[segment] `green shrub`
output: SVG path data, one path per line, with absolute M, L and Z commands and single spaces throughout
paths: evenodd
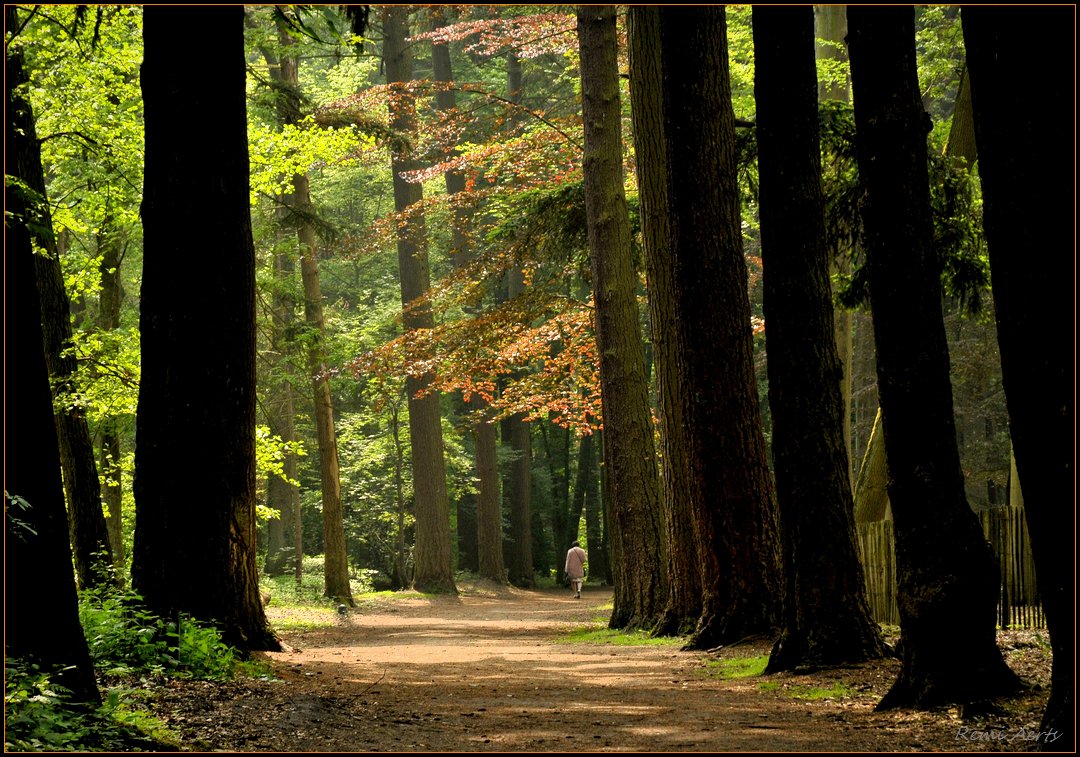
M 80 598 L 80 619 L 96 670 L 105 675 L 148 674 L 213 680 L 227 680 L 235 674 L 238 660 L 236 651 L 222 641 L 217 629 L 183 616 L 179 617 L 179 623 L 165 620 L 144 609 L 137 594 L 108 588 L 84 592 Z
M 120 689 L 110 689 L 100 709 L 70 702 L 70 692 L 54 683 L 52 674 L 20 660 L 7 658 L 5 664 L 5 751 L 134 751 L 176 748 L 179 744 L 179 737 L 168 729 L 150 712 L 132 706 L 130 695 Z

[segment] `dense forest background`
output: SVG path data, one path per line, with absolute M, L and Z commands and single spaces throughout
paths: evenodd
M 784 493 L 801 491 L 783 421 L 801 412 L 782 400 L 819 359 L 837 390 L 835 462 L 849 514 L 816 517 L 856 563 L 832 581 L 839 595 L 849 573 L 856 617 L 868 616 L 854 538 L 854 520 L 892 520 L 879 415 L 881 371 L 923 370 L 917 350 L 888 352 L 901 338 L 874 333 L 887 307 L 892 331 L 926 333 L 915 289 L 884 290 L 908 274 L 868 263 L 887 237 L 879 179 L 865 172 L 872 146 L 859 142 L 859 68 L 853 112 L 847 42 L 889 49 L 880 19 L 847 19 L 842 6 L 819 7 L 790 43 L 810 58 L 762 53 L 793 24 L 741 6 L 693 16 L 643 9 L 607 14 L 561 6 L 250 6 L 236 19 L 213 7 L 146 22 L 142 7 L 6 6 L 8 105 L 8 250 L 19 206 L 36 253 L 33 271 L 6 285 L 7 323 L 40 311 L 78 587 L 130 583 L 156 612 L 216 619 L 241 648 L 273 645 L 255 593 L 281 575 L 341 605 L 372 588 L 451 592 L 463 573 L 524 587 L 563 579 L 563 556 L 576 539 L 589 551 L 590 580 L 615 585 L 613 624 L 689 634 L 702 649 L 744 633 L 784 633 L 778 667 L 815 656 L 805 634 L 819 609 L 795 566 L 816 514 L 789 516 Z M 913 237 L 937 283 L 928 300 L 941 311 L 946 397 L 917 389 L 892 417 L 948 414 L 962 477 L 933 488 L 976 512 L 1022 505 L 1011 424 L 1023 411 L 1006 396 L 984 217 L 984 187 L 972 98 L 971 31 L 955 6 L 908 8 L 911 36 L 894 49 L 913 53 L 910 81 L 926 137 L 909 151 L 925 172 L 926 216 Z M 769 240 L 802 212 L 769 197 L 798 196 L 794 156 L 781 151 L 801 137 L 785 125 L 805 122 L 815 160 L 819 229 L 802 235 L 824 269 L 792 274 L 793 288 L 769 290 Z M 809 111 L 768 114 L 766 89 L 817 60 Z M 963 697 L 963 688 L 910 662 L 897 689 L 902 704 Z M 825 358 L 779 345 L 822 341 L 821 333 L 785 331 L 820 304 L 836 343 Z M 686 386 L 723 393 L 727 383 L 748 393 L 716 413 L 678 398 Z M 16 483 L 17 459 L 8 454 L 8 542 L 29 497 Z M 900 599 L 901 626 L 916 648 L 928 617 Z M 759 439 L 715 442 L 745 482 L 704 451 L 726 428 Z M 825 293 L 785 315 L 778 303 L 809 287 L 810 276 Z M 713 275 L 708 256 L 714 244 L 739 254 L 729 273 Z M 9 442 L 42 420 L 28 405 L 7 424 Z M 234 236 L 254 252 L 246 270 L 223 247 Z M 863 628 L 857 646 L 867 656 L 882 653 L 881 639 Z M 8 348 L 8 408 L 23 402 Z M 236 454 L 235 422 L 253 432 L 248 458 Z M 742 514 L 723 514 L 725 497 L 757 501 Z M 982 564 L 979 548 L 957 547 L 957 561 Z M 754 618 L 744 609 L 758 593 L 772 597 Z M 865 92 L 881 73 L 867 54 Z M 240 375 L 252 376 L 251 398 L 234 384 Z M 682 495 L 678 460 L 692 460 Z M 1064 512 L 1056 509 L 1050 527 L 1068 529 Z M 250 230 L 233 228 L 250 203 Z M 922 569 L 900 575 L 902 595 Z M 22 582 L 8 557 L 8 586 Z M 895 510 L 898 530 L 916 519 Z M 890 474 L 903 465 L 890 447 Z

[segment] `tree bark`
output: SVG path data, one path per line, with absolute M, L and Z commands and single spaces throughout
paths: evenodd
M 869 279 L 884 435 L 890 479 L 888 489 L 894 516 L 903 656 L 901 673 L 879 708 L 908 705 L 928 707 L 946 703 L 980 700 L 1014 690 L 1018 681 L 1005 664 L 996 645 L 995 629 L 998 574 L 993 553 L 966 501 L 955 432 L 947 347 L 942 313 L 940 273 L 932 243 L 926 137 L 931 125 L 920 101 L 915 57 L 914 10 L 851 7 L 848 13 L 859 171 L 868 195 L 863 215 L 868 241 Z
M 275 255 L 274 262 L 276 283 L 273 295 L 273 319 L 271 340 L 275 354 L 279 357 L 276 368 L 286 373 L 278 381 L 269 420 L 270 431 L 286 442 L 296 442 L 294 401 L 291 371 L 286 358 L 291 349 L 289 336 L 294 327 L 295 315 L 292 299 L 281 290 L 295 275 L 295 268 L 289 255 L 283 252 Z M 280 512 L 279 518 L 269 520 L 264 571 L 271 576 L 283 575 L 294 561 L 302 560 L 302 551 L 295 541 L 296 522 L 300 517 L 299 487 L 289 481 L 298 481 L 298 461 L 295 453 L 287 453 L 283 462 L 283 473 L 287 481 L 276 475 L 270 476 L 267 485 L 267 504 Z
M 985 207 L 984 215 L 1005 392 L 1016 467 L 1020 481 L 1040 593 L 1053 648 L 1052 689 L 1040 730 L 1062 733 L 1061 739 L 1041 744 L 1045 749 L 1075 751 L 1075 359 L 1060 331 L 1075 323 L 1074 277 L 1068 277 L 1070 251 L 1075 275 L 1075 96 L 1075 8 L 1038 9 L 964 8 L 961 12 L 971 82 L 975 128 Z M 1015 97 L 1020 92 L 1040 105 L 1034 112 L 1015 108 Z
M 219 625 L 227 642 L 246 650 L 280 648 L 265 618 L 258 590 L 255 533 L 255 258 L 250 223 L 242 8 L 181 9 L 148 5 L 144 12 L 145 57 L 141 68 L 146 130 L 145 186 L 142 213 L 144 232 L 144 266 L 141 298 L 142 370 L 136 424 L 136 529 L 132 571 L 133 585 L 151 610 L 170 619 L 182 613 Z M 190 55 L 190 39 L 175 32 L 180 28 L 199 28 L 202 45 L 199 55 Z M 176 266 L 195 251 L 201 251 L 205 266 Z M 189 294 L 194 287 L 201 293 L 196 302 Z M 212 130 L 204 118 L 214 114 Z
M 304 298 L 305 321 L 312 335 L 308 355 L 308 367 L 311 378 L 319 455 L 322 502 L 324 564 L 324 596 L 354 607 L 349 578 L 344 522 L 344 510 L 341 497 L 340 472 L 333 408 L 324 341 L 326 331 L 318 266 L 318 244 L 313 219 L 315 211 L 310 198 L 309 180 L 307 174 L 296 174 L 292 179 L 292 192 L 281 199 L 289 210 L 288 221 L 296 227 Z M 268 55 L 271 75 L 283 88 L 278 107 L 282 124 L 295 124 L 301 120 L 298 60 L 294 55 L 283 54 L 276 68 Z M 296 45 L 283 21 L 278 20 L 279 41 L 285 51 Z
M 42 227 L 48 217 L 48 204 L 33 114 L 29 103 L 16 89 L 28 81 L 18 38 L 8 41 L 5 73 L 7 118 L 5 152 L 5 174 L 10 178 L 5 183 L 5 290 L 4 295 L 5 357 L 15 369 L 5 375 L 5 393 L 18 401 L 6 403 L 6 438 L 14 443 L 5 446 L 5 655 L 31 662 L 56 673 L 56 682 L 70 690 L 76 701 L 100 704 L 91 658 L 80 623 L 65 512 L 59 449 L 43 343 L 31 227 Z M 19 25 L 15 6 L 5 6 L 5 27 L 12 32 Z M 26 503 L 26 510 L 12 496 Z
M 770 403 L 773 426 L 773 455 L 784 555 L 786 586 L 784 630 L 771 655 L 767 672 L 787 671 L 801 665 L 834 665 L 880 658 L 888 651 L 877 626 L 870 617 L 855 532 L 841 388 L 835 378 L 842 370 L 834 334 L 822 189 L 812 8 L 753 7 L 761 237 Z
M 848 463 L 849 482 L 853 485 L 854 481 L 852 437 L 852 397 L 854 362 L 854 328 L 852 312 L 836 304 L 834 308 L 834 334 L 842 373 L 840 379 L 843 415 L 843 441 Z M 847 33 L 846 7 L 842 5 L 814 6 L 814 32 L 816 40 L 824 40 L 842 46 Z M 823 81 L 818 84 L 818 100 L 849 101 L 849 83 L 828 83 Z M 846 48 L 816 43 L 815 58 L 820 59 L 847 61 Z M 850 274 L 851 262 L 849 257 L 837 256 L 831 262 L 830 273 Z M 836 292 L 833 287 L 832 294 L 834 300 Z
M 656 376 L 657 410 L 660 422 L 662 503 L 668 548 L 666 570 L 670 581 L 667 607 L 658 629 L 662 633 L 679 634 L 691 631 L 702 613 L 702 582 L 699 541 L 691 504 L 687 428 L 678 391 L 680 370 L 676 313 L 679 296 L 669 261 L 672 242 L 668 186 L 669 178 L 663 107 L 663 64 L 660 53 L 660 17 L 664 11 L 654 6 L 631 6 L 629 10 L 629 43 L 632 109 L 652 335 Z
M 879 408 L 876 415 L 868 444 L 860 466 L 855 491 L 855 519 L 857 523 L 872 522 L 892 519 L 887 489 L 888 475 L 886 454 L 884 442 L 881 409 Z
M 87 589 L 110 581 L 109 567 L 112 557 L 103 508 L 94 447 L 85 414 L 78 400 L 76 378 L 77 363 L 73 350 L 73 336 L 71 324 L 71 307 L 65 287 L 57 243 L 48 206 L 42 206 L 39 221 L 30 227 L 31 234 L 43 253 L 33 255 L 35 269 L 45 354 L 54 401 L 54 418 L 59 444 L 61 465 L 66 496 L 71 544 L 79 586 Z M 36 148 L 37 160 L 40 164 L 40 149 Z
M 642 339 L 635 293 L 636 278 L 631 259 L 629 218 L 624 194 L 615 14 L 614 6 L 578 6 L 578 32 L 581 54 L 582 109 L 584 122 L 584 180 L 589 246 L 592 265 L 596 327 L 606 439 L 607 491 L 615 590 L 611 627 L 653 627 L 660 621 L 667 601 L 666 552 Z
M 734 143 L 735 131 L 728 74 L 725 13 L 722 8 L 698 7 L 660 14 L 660 38 L 664 87 L 664 111 L 672 245 L 668 259 L 678 297 L 676 317 L 681 373 L 676 391 L 681 400 L 686 429 L 691 491 L 703 576 L 702 616 L 690 644 L 693 648 L 709 648 L 755 635 L 772 635 L 779 629 L 781 592 L 780 547 L 776 511 L 768 468 L 753 361 L 746 264 L 743 253 Z
M 122 512 L 123 493 L 121 459 L 121 438 L 114 421 L 106 421 L 101 430 L 100 463 L 103 482 L 102 497 L 108 516 L 105 521 L 114 566 L 118 582 L 123 582 L 123 571 L 126 561 Z M 122 298 L 121 274 L 122 250 L 107 228 L 99 237 L 99 249 L 102 255 L 99 271 L 101 275 L 101 291 L 99 295 L 99 314 L 98 325 L 104 332 L 119 329 Z
M 431 381 L 430 375 L 406 377 L 413 462 L 416 511 L 416 536 L 414 586 L 420 591 L 438 593 L 456 593 L 452 570 L 452 550 L 439 394 L 426 391 Z M 399 226 L 397 243 L 404 331 L 434 328 L 434 316 L 430 304 L 423 299 L 430 287 L 426 232 L 423 216 L 411 207 L 422 200 L 422 185 L 405 181 L 401 173 L 417 168 L 417 162 L 404 153 L 396 150 L 391 154 L 395 202 L 397 213 L 411 213 Z M 396 86 L 412 81 L 412 58 L 406 45 L 408 8 L 396 5 L 383 10 L 384 47 L 383 51 L 387 82 L 395 89 L 390 101 L 391 126 L 397 132 L 407 134 L 415 131 L 415 102 L 407 87 Z

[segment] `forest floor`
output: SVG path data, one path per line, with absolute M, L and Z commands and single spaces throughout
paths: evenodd
M 749 668 L 769 651 L 767 643 L 746 643 L 708 653 L 684 651 L 676 644 L 616 644 L 603 632 L 611 607 L 611 589 L 587 586 L 580 600 L 567 589 L 529 591 L 468 583 L 457 597 L 425 597 L 412 593 L 376 596 L 341 617 L 326 609 L 266 608 L 288 651 L 263 655 L 274 675 L 225 683 L 171 681 L 152 708 L 195 751 L 266 752 L 433 752 L 934 751 L 1030 751 L 1047 697 L 1050 658 L 1044 631 L 1003 631 L 998 637 L 1007 661 L 1034 689 L 1018 697 L 993 703 L 993 714 L 968 717 L 954 707 L 931 712 L 874 712 L 874 706 L 897 675 L 897 660 L 803 674 L 739 675 L 741 657 Z

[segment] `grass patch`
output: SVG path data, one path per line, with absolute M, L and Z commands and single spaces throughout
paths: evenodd
M 763 682 L 758 685 L 759 691 L 775 691 L 780 689 L 780 684 L 776 682 Z
M 727 679 L 747 678 L 763 674 L 769 658 L 768 654 L 750 657 L 739 657 L 715 660 L 708 660 L 705 665 L 707 671 L 715 671 L 715 675 Z
M 793 686 L 786 692 L 788 696 L 798 699 L 809 700 L 819 700 L 843 698 L 849 698 L 857 695 L 856 691 L 842 682 L 837 682 L 828 688 L 809 686 Z
M 680 646 L 684 643 L 684 639 L 677 637 L 655 637 L 644 631 L 624 631 L 615 629 L 586 627 L 572 630 L 557 638 L 556 641 L 562 643 L 581 643 L 624 646 Z
M 304 632 L 317 630 L 335 626 L 336 612 L 328 608 L 313 608 L 306 611 L 303 616 L 294 616 L 271 619 L 271 624 L 274 630 L 280 632 Z

